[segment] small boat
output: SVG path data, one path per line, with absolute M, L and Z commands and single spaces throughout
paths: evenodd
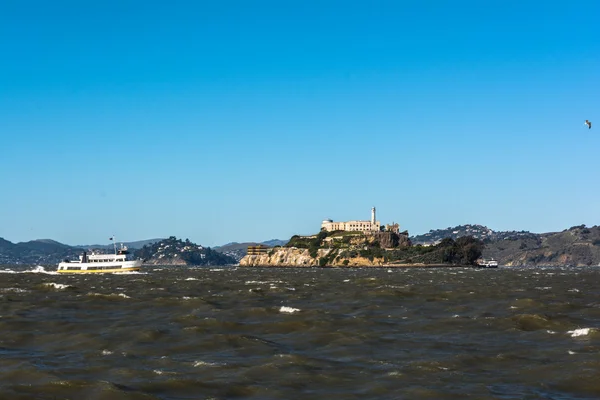
M 487 260 L 485 259 L 481 259 L 477 260 L 477 264 L 479 267 L 486 268 L 497 268 L 498 266 L 498 262 L 492 258 L 492 259 Z
M 134 271 L 139 271 L 143 261 L 139 259 L 135 260 L 131 257 L 127 247 L 122 244 L 117 251 L 116 243 L 114 247 L 115 251 L 114 254 L 107 254 L 97 251 L 91 251 L 91 255 L 84 251 L 82 255 L 79 256 L 79 260 L 74 261 L 66 260 L 58 264 L 57 273 L 114 273 Z

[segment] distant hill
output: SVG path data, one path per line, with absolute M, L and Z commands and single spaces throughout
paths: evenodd
M 501 265 L 512 266 L 583 266 L 600 265 L 600 227 L 596 226 L 588 228 L 584 224 L 566 229 L 561 232 L 512 236 L 487 241 L 482 255 L 487 258 L 494 257 Z
M 254 246 L 262 244 L 270 247 L 281 246 L 285 245 L 289 240 L 272 239 L 264 242 L 242 242 L 244 243 L 233 242 L 220 246 L 214 247 L 214 250 L 232 257 L 238 262 L 247 254 L 247 246 Z
M 431 245 L 436 244 L 445 238 L 457 239 L 458 237 L 471 236 L 483 240 L 484 244 L 483 257 L 496 259 L 501 265 L 510 266 L 575 266 L 600 265 L 600 227 L 595 226 L 588 228 L 584 225 L 574 226 L 561 232 L 554 232 L 537 234 L 526 231 L 494 231 L 483 225 L 461 225 L 451 228 L 432 230 L 425 234 L 411 237 L 411 241 L 415 244 Z
M 121 245 L 119 244 L 122 243 L 130 249 L 135 250 L 140 249 L 146 245 L 150 245 L 157 242 L 163 240 L 163 238 L 157 238 L 155 239 L 151 239 L 129 242 L 125 242 L 117 241 L 117 245 Z M 112 249 L 114 244 L 110 243 L 111 244 L 98 245 L 100 244 L 86 245 L 78 245 L 73 247 L 76 247 L 88 249 L 90 248 L 97 249 Z
M 262 242 L 264 245 L 272 247 L 278 246 L 282 246 L 286 245 L 289 241 L 290 240 L 282 240 L 276 239 L 272 239 L 267 241 Z
M 412 243 L 415 244 L 430 245 L 439 243 L 442 240 L 446 238 L 451 238 L 455 240 L 460 237 L 470 236 L 482 240 L 502 240 L 506 238 L 512 238 L 517 237 L 522 238 L 533 237 L 537 235 L 526 231 L 495 231 L 483 225 L 475 225 L 467 224 L 443 229 L 431 230 L 427 234 L 413 236 L 410 238 Z
M 163 239 L 159 241 L 145 246 L 134 252 L 135 257 L 143 259 L 146 264 L 163 265 L 192 265 L 203 266 L 232 265 L 237 264 L 237 260 L 227 255 L 203 246 L 194 243 L 188 240 L 184 241 L 173 236 L 167 239 Z
M 13 243 L 4 239 L 0 238 L 0 264 L 56 264 L 66 258 L 76 258 L 83 249 L 63 244 L 53 240 L 47 239 L 32 240 L 27 242 Z

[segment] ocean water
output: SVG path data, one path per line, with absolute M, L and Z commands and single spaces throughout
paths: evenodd
M 142 272 L 117 275 L 58 275 L 41 267 L 0 266 L 0 399 L 449 399 L 600 399 L 600 268 L 509 268 L 487 269 L 453 268 L 425 269 L 316 269 L 151 267 Z

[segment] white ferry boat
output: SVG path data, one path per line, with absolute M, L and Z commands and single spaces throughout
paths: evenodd
M 127 248 L 123 243 L 118 251 L 115 244 L 115 250 L 114 254 L 104 254 L 93 250 L 89 255 L 85 252 L 79 256 L 79 260 L 74 261 L 66 260 L 58 264 L 57 273 L 113 273 L 133 271 L 139 271 L 142 265 L 143 260 L 133 260 Z
M 478 261 L 477 259 L 477 264 L 479 267 L 488 268 L 496 268 L 498 267 L 498 263 L 496 260 L 492 259 L 488 260 L 484 259 L 479 259 Z

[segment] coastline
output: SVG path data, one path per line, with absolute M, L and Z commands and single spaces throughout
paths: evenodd
M 315 265 L 301 265 L 279 264 L 251 265 L 246 265 L 238 264 L 238 267 L 243 268 L 297 268 L 302 269 L 311 268 L 334 269 L 358 269 L 381 268 L 389 269 L 390 268 L 436 268 L 478 268 L 477 266 L 469 265 L 447 264 L 430 264 L 414 263 L 412 264 L 382 264 L 360 265 L 327 265 L 323 266 Z

